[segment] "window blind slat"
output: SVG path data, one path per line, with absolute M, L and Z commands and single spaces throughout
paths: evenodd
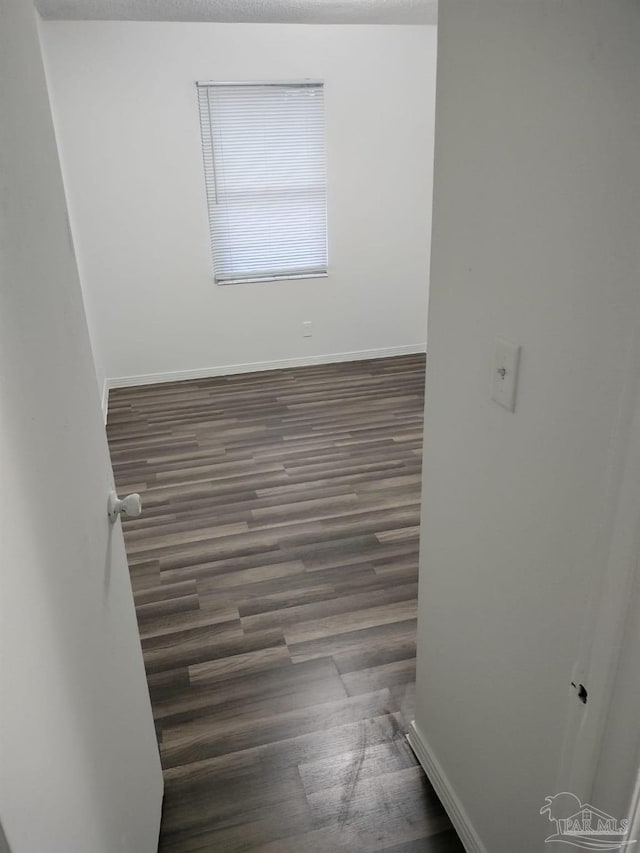
M 322 83 L 284 84 L 198 84 L 198 92 L 210 238 L 215 281 L 224 283 L 283 277 L 322 275 L 327 271 L 326 182 L 323 89 Z

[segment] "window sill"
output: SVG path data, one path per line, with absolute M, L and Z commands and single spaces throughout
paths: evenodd
M 328 271 L 323 272 L 303 273 L 298 274 L 266 276 L 258 278 L 243 278 L 219 280 L 214 280 L 215 284 L 219 286 L 223 286 L 239 284 L 246 284 L 272 282 L 305 279 L 318 279 L 328 277 Z

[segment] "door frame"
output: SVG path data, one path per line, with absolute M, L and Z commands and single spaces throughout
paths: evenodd
M 609 450 L 607 483 L 601 531 L 605 545 L 597 561 L 603 568 L 592 578 L 590 598 L 583 624 L 579 654 L 567 684 L 567 713 L 565 719 L 563 745 L 558 768 L 556 791 L 572 791 L 584 801 L 590 800 L 609 715 L 613 691 L 628 618 L 633 599 L 632 592 L 640 560 L 640 335 L 635 335 L 626 364 L 624 389 Z M 582 683 L 588 690 L 587 704 L 582 704 L 576 691 Z M 636 819 L 640 827 L 640 788 L 638 788 Z

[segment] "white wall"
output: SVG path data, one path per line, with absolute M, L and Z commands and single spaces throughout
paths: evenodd
M 391 348 L 424 349 L 428 279 L 435 67 L 435 27 L 250 25 L 125 22 L 45 22 L 40 24 L 59 144 L 82 279 L 94 328 L 94 345 L 106 376 L 113 378 Z M 309 77 L 325 80 L 330 278 L 218 287 L 212 281 L 195 81 L 300 79 Z M 302 338 L 302 321 L 314 322 L 313 338 Z
M 533 2 L 448 0 L 440 6 L 433 237 L 427 382 L 416 727 L 426 751 L 437 760 L 488 853 L 541 851 L 553 827 L 539 812 L 545 796 L 555 794 L 566 712 L 577 699 L 569 687 L 589 594 L 606 563 L 620 473 L 618 467 L 634 403 L 631 392 L 638 327 L 640 256 L 640 108 L 640 8 L 635 0 L 537 0 Z M 509 413 L 489 400 L 495 336 L 503 336 L 523 346 L 516 413 Z
M 112 478 L 78 277 L 68 233 L 64 197 L 33 8 L 22 0 L 0 0 L 0 355 L 0 823 L 13 853 L 149 853 L 156 849 L 162 793 L 162 779 L 121 530 L 109 524 L 105 507 Z

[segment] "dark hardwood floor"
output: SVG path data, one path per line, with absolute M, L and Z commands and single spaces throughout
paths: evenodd
M 407 356 L 117 390 L 111 391 L 108 433 L 118 492 L 141 492 L 143 517 L 125 522 L 125 539 L 166 785 L 160 851 L 260 851 L 266 853 L 328 853 L 332 851 L 458 853 L 463 849 L 403 735 L 413 715 L 419 506 L 424 376 L 424 356 Z

